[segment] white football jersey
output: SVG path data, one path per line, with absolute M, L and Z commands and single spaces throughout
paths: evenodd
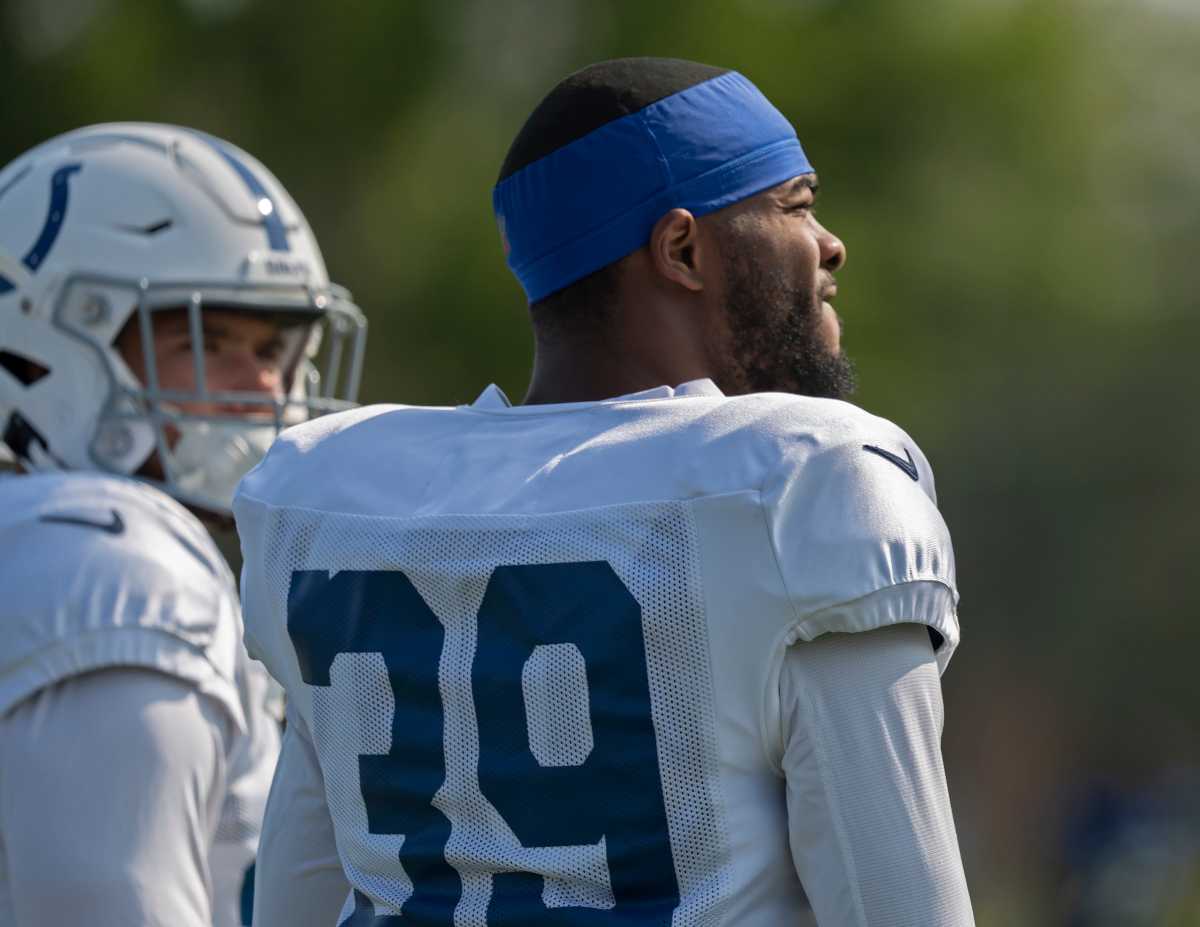
M 242 883 L 252 862 L 279 745 L 278 722 L 269 714 L 269 678 L 261 665 L 248 659 L 241 641 L 242 624 L 234 578 L 212 540 L 195 516 L 162 492 L 133 480 L 85 472 L 67 472 L 0 479 L 0 639 L 0 716 L 47 686 L 96 670 L 118 667 L 149 668 L 188 682 L 225 709 L 233 734 L 225 764 L 225 795 L 209 851 L 214 914 L 218 927 L 240 925 Z
M 371 406 L 288 429 L 241 486 L 234 506 L 244 550 L 243 595 L 249 647 L 282 683 L 315 743 L 342 864 L 354 889 L 342 914 L 356 924 L 389 914 L 445 925 L 617 924 L 766 926 L 794 922 L 802 891 L 788 851 L 787 811 L 781 781 L 780 672 L 787 646 L 831 632 L 861 632 L 910 621 L 931 627 L 943 669 L 959 640 L 953 556 L 926 458 L 902 430 L 847 403 L 772 394 L 727 398 L 708 380 L 605 401 L 512 408 L 494 386 L 470 407 Z

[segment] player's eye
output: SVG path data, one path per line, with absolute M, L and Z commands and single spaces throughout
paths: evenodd
M 191 338 L 185 335 L 183 336 L 171 338 L 165 342 L 161 341 L 156 348 L 156 352 L 161 354 L 174 355 L 190 354 L 192 349 Z
M 275 339 L 263 345 L 257 352 L 258 359 L 269 362 L 277 362 L 281 360 L 284 354 L 285 346 L 282 339 Z
M 214 356 L 221 353 L 223 345 L 221 337 L 213 335 L 206 335 L 203 341 L 204 353 L 209 356 Z

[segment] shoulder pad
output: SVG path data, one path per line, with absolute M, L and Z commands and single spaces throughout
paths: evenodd
M 20 477 L 0 482 L 0 548 L 6 552 L 0 570 L 6 594 L 0 602 L 0 712 L 43 686 L 72 675 L 112 665 L 141 665 L 182 676 L 212 689 L 241 723 L 235 684 L 235 659 L 242 626 L 231 571 L 199 521 L 182 506 L 158 490 L 136 481 L 88 473 L 58 473 Z
M 936 630 L 946 644 L 942 665 L 958 640 L 957 599 L 954 554 L 948 530 L 937 507 L 933 476 L 928 460 L 914 441 L 898 426 L 844 403 L 818 401 L 818 407 L 781 408 L 773 419 L 778 461 L 762 490 L 772 538 L 787 588 L 799 620 L 794 637 L 809 639 L 828 631 L 854 632 L 903 621 L 926 623 Z
M 416 466 L 422 458 L 422 447 L 408 444 L 402 454 L 391 456 L 390 448 L 375 439 L 404 444 L 403 433 L 393 427 L 388 434 L 385 426 L 395 421 L 395 413 L 419 413 L 430 410 L 404 405 L 372 405 L 323 416 L 288 428 L 279 435 L 262 461 L 243 478 L 236 491 L 232 507 L 236 516 L 240 506 L 250 502 L 274 505 L 285 499 L 287 504 L 308 507 L 336 506 L 346 494 L 353 496 L 358 488 L 330 477 L 344 468 L 350 460 L 383 459 L 397 471 L 397 480 L 403 482 L 403 469 Z M 384 425 L 386 433 L 380 434 L 379 425 Z

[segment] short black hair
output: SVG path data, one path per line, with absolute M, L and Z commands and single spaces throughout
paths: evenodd
M 515 137 L 501 168 L 498 183 L 527 166 L 608 123 L 638 111 L 658 101 L 727 72 L 727 69 L 681 59 L 646 57 L 607 60 L 586 67 L 561 80 L 536 107 Z M 535 324 L 541 327 L 545 323 L 564 328 L 596 320 L 615 296 L 617 284 L 615 265 L 611 264 L 533 304 Z
M 638 111 L 660 100 L 725 73 L 727 69 L 681 59 L 645 57 L 605 60 L 584 68 L 564 78 L 550 91 L 529 116 L 510 147 L 499 175 L 501 181 L 531 163 L 615 120 Z
M 551 343 L 585 334 L 596 334 L 603 331 L 613 311 L 617 299 L 619 282 L 618 263 L 607 265 L 530 305 L 530 316 L 540 343 Z

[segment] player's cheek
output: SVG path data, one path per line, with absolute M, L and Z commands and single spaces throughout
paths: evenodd
M 166 390 L 191 391 L 194 385 L 194 362 L 190 350 L 172 348 L 160 349 L 155 352 L 156 375 L 159 387 Z

